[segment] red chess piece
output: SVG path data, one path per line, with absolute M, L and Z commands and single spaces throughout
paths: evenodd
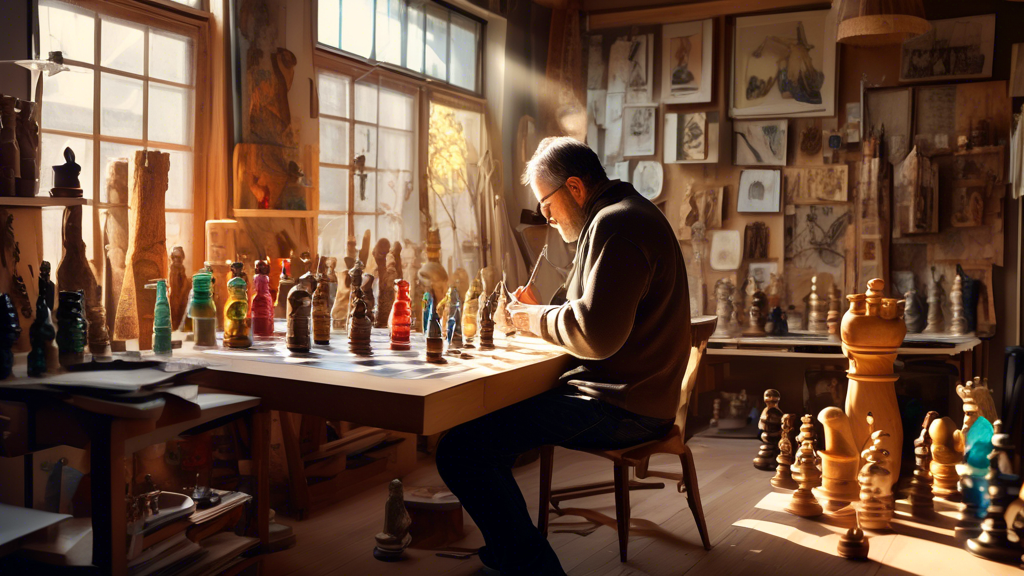
M 254 336 L 271 338 L 274 334 L 274 305 L 270 290 L 269 265 L 265 260 L 258 260 L 255 265 L 256 273 L 254 277 L 254 294 L 250 311 Z
M 410 350 L 411 314 L 410 283 L 399 278 L 395 283 L 396 298 L 393 305 L 389 322 L 390 328 L 391 350 Z

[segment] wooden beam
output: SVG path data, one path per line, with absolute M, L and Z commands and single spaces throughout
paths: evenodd
M 601 29 L 640 25 L 660 24 L 691 21 L 727 15 L 760 13 L 798 8 L 809 9 L 828 7 L 827 3 L 804 0 L 760 0 L 756 3 L 743 0 L 714 0 L 690 4 L 682 4 L 633 10 L 587 14 L 587 29 L 592 31 Z

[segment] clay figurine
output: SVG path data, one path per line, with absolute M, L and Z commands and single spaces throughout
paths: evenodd
M 255 265 L 254 286 L 254 293 L 250 312 L 252 321 L 253 334 L 258 338 L 268 338 L 274 336 L 274 306 L 270 291 L 269 264 L 264 260 L 257 260 Z
M 376 559 L 389 562 L 400 560 L 403 552 L 411 542 L 412 537 L 409 531 L 412 521 L 405 507 L 404 500 L 403 485 L 399 479 L 394 479 L 389 485 L 387 502 L 385 508 L 385 521 L 383 531 L 375 536 L 376 545 L 373 554 Z
M 244 277 L 239 275 L 230 279 L 227 283 L 228 298 L 225 305 L 225 327 L 223 337 L 223 345 L 230 348 L 249 348 L 252 344 L 252 340 L 249 334 L 251 320 L 248 313 L 247 283 Z
M 12 298 L 7 294 L 0 294 L 0 379 L 5 379 L 11 375 L 14 362 L 14 356 L 11 350 L 20 337 L 22 331 L 16 310 Z

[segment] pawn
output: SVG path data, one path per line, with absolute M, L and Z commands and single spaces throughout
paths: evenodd
M 815 464 L 815 458 L 813 444 L 813 425 L 811 425 L 812 415 L 806 415 L 802 417 L 802 422 L 811 429 L 809 437 L 805 436 L 797 455 L 796 462 L 792 467 L 792 475 L 798 486 L 785 510 L 795 515 L 806 517 L 813 517 L 821 515 L 823 511 L 813 494 L 812 489 L 819 485 L 821 474 Z
M 31 346 L 27 359 L 27 371 L 29 376 L 34 377 L 41 376 L 50 368 L 57 367 L 49 363 L 52 359 L 54 346 L 53 341 L 57 333 L 50 318 L 51 314 L 50 309 L 47 307 L 44 294 L 39 294 L 36 305 L 36 317 L 29 330 L 29 339 Z
M 962 283 L 962 279 L 960 275 L 956 275 L 954 278 L 951 291 L 949 296 L 952 316 L 948 330 L 951 335 L 964 335 L 968 333 L 967 324 L 964 313 Z
M 837 550 L 839 556 L 847 559 L 854 560 L 863 561 L 868 559 L 869 545 L 868 540 L 863 531 L 858 527 L 853 527 L 848 530 L 845 535 L 841 537 Z
M 958 489 L 959 475 L 956 469 L 956 465 L 961 463 L 965 452 L 965 442 L 963 434 L 949 417 L 944 417 L 933 420 L 929 428 L 929 433 L 931 440 L 931 455 L 930 470 L 933 477 L 933 495 L 951 502 L 959 502 L 961 498 Z
M 411 323 L 412 319 L 411 312 L 410 283 L 400 278 L 395 280 L 395 299 L 388 323 L 390 327 L 390 346 L 392 350 L 410 350 Z
M 5 379 L 11 375 L 14 363 L 14 357 L 12 349 L 20 337 L 22 330 L 12 297 L 3 292 L 0 296 L 0 379 Z
M 372 355 L 372 351 L 370 343 L 370 338 L 372 330 L 372 321 L 368 314 L 368 306 L 362 298 L 355 302 L 355 306 L 348 322 L 349 330 L 349 350 L 355 354 L 362 356 L 367 356 Z
M 317 286 L 312 295 L 311 300 L 311 305 L 313 340 L 316 345 L 330 345 L 331 319 L 329 304 L 329 287 L 328 283 L 323 275 L 317 274 L 316 278 Z
M 270 281 L 269 277 L 270 269 L 269 264 L 264 260 L 257 260 L 255 264 L 254 287 L 254 293 L 250 308 L 250 314 L 253 332 L 256 337 L 272 337 L 274 333 L 274 305 L 270 290 Z
M 932 490 L 933 479 L 930 470 L 931 456 L 931 439 L 929 433 L 929 428 L 932 422 L 940 416 L 934 411 L 929 411 L 925 417 L 919 437 L 914 442 L 915 465 L 909 495 L 913 516 L 924 518 L 934 516 L 934 506 Z
M 311 312 L 311 297 L 310 286 L 314 281 L 310 275 L 304 275 L 292 288 L 286 297 L 287 307 L 287 323 L 286 346 L 289 351 L 296 353 L 309 353 L 311 346 L 310 328 Z
M 252 344 L 252 340 L 249 334 L 251 319 L 248 313 L 247 284 L 243 274 L 239 274 L 227 281 L 228 299 L 225 304 L 225 328 L 223 338 L 223 345 L 230 348 L 249 348 Z
M 793 421 L 796 415 L 790 414 L 783 414 L 781 421 L 781 434 L 779 442 L 779 452 L 776 458 L 777 465 L 776 474 L 771 480 L 771 484 L 775 487 L 781 489 L 794 490 L 799 486 L 792 477 L 791 466 L 795 461 L 793 455 L 795 430 Z M 719 398 L 715 400 L 716 404 L 720 402 Z
M 87 337 L 87 330 L 84 315 L 84 297 L 81 291 L 60 291 L 58 307 L 56 315 L 57 321 L 57 328 L 56 339 L 59 352 L 59 362 L 62 367 L 67 367 L 84 361 L 84 354 Z
M 497 301 L 497 297 L 496 292 L 491 292 L 486 298 L 484 304 L 481 308 L 479 316 L 480 334 L 480 348 L 483 350 L 491 350 L 495 348 L 493 339 L 495 324 L 493 316 Z
M 1013 448 L 1008 434 L 1003 433 L 1001 419 L 994 423 L 994 433 L 992 437 L 992 450 L 988 456 L 989 470 L 986 476 L 990 500 L 985 518 L 981 525 L 981 534 L 975 538 L 969 539 L 966 545 L 968 551 L 977 556 L 1000 562 L 1018 563 L 1020 559 L 1020 551 L 1016 542 L 1012 542 L 1008 536 L 1008 528 L 1005 515 L 1007 509 L 1018 495 L 1014 493 L 1019 485 L 1019 477 L 1003 474 L 998 466 L 1000 461 L 1013 462 Z
M 893 511 L 887 504 L 892 495 L 891 488 L 892 483 L 890 467 L 890 453 L 882 447 L 883 439 L 889 437 L 888 433 L 879 430 L 872 433 L 869 441 L 870 445 L 862 452 L 861 457 L 865 463 L 857 477 L 860 487 L 860 502 L 861 508 L 859 516 L 861 527 L 873 530 L 888 530 Z
M 778 445 L 781 434 L 781 426 L 782 412 L 777 407 L 780 400 L 779 392 L 774 389 L 767 389 L 764 394 L 765 407 L 759 420 L 759 428 L 762 432 L 761 437 L 762 442 L 757 455 L 753 460 L 754 468 L 769 471 L 773 469 L 777 463 L 775 458 L 778 454 Z
M 441 335 L 441 329 L 439 320 L 436 314 L 431 313 L 427 321 L 426 350 L 426 361 L 430 363 L 441 364 L 447 363 L 443 356 L 444 340 Z

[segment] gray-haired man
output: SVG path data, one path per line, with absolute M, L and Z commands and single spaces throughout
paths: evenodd
M 541 142 L 523 177 L 533 190 L 543 214 L 567 242 L 578 242 L 571 274 L 549 306 L 539 306 L 529 286 L 515 291 L 519 301 L 530 304 L 512 308 L 516 324 L 565 349 L 577 359 L 574 368 L 560 377 L 561 387 L 454 428 L 441 440 L 436 457 L 437 468 L 449 488 L 456 494 L 483 533 L 486 543 L 480 554 L 483 563 L 506 574 L 564 574 L 554 551 L 533 524 L 510 468 L 519 454 L 547 444 L 576 449 L 618 449 L 660 438 L 671 429 L 689 353 L 689 299 L 683 258 L 672 227 L 663 214 L 628 183 L 609 181 L 596 154 L 582 143 L 569 138 L 548 138 Z

